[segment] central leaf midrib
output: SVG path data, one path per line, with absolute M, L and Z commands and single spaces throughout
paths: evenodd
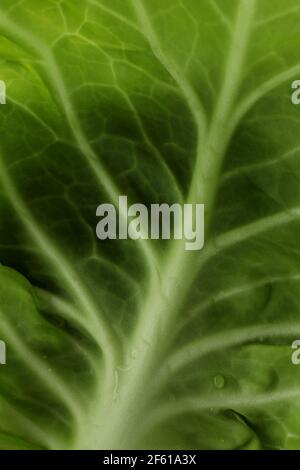
M 153 276 L 147 299 L 144 305 L 141 317 L 129 349 L 138 351 L 139 357 L 120 384 L 119 397 L 119 403 L 111 403 L 110 412 L 100 415 L 102 419 L 111 419 L 110 426 L 106 431 L 106 436 L 102 438 L 106 445 L 112 440 L 111 446 L 125 445 L 122 439 L 126 439 L 126 431 L 123 427 L 126 422 L 126 427 L 130 426 L 129 419 L 136 414 L 137 402 L 142 407 L 146 401 L 145 383 L 151 383 L 151 375 L 155 370 L 155 364 L 160 362 L 168 344 L 160 345 L 157 341 L 158 336 L 167 343 L 166 336 L 171 328 L 175 317 L 186 296 L 197 273 L 192 267 L 191 253 L 184 251 L 184 241 L 174 242 L 165 266 L 160 265 L 158 277 Z M 224 73 L 224 79 L 213 120 L 205 141 L 204 154 L 197 154 L 197 159 L 194 176 L 188 202 L 197 200 L 198 192 L 198 180 L 204 169 L 217 180 L 227 143 L 230 136 L 224 136 L 223 124 L 227 121 L 240 85 L 241 73 L 249 38 L 256 0 L 241 0 L 237 14 L 236 26 L 232 39 L 228 63 Z M 213 189 L 207 188 L 207 184 L 204 180 L 204 202 L 209 198 L 209 205 L 213 203 L 218 184 L 213 184 Z M 214 139 L 221 142 L 217 162 L 211 159 L 210 146 Z M 150 30 L 151 35 L 150 42 L 153 41 L 153 31 L 147 20 L 146 32 Z M 142 10 L 143 18 L 145 18 L 145 10 Z M 164 296 L 164 288 L 168 292 Z M 208 184 L 212 184 L 209 177 Z M 210 156 L 209 162 L 205 160 Z

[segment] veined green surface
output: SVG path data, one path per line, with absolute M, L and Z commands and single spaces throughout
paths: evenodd
M 0 78 L 7 84 L 7 104 L 0 107 L 0 339 L 7 343 L 7 364 L 0 367 L 0 449 L 140 449 L 300 449 L 300 368 L 291 364 L 291 342 L 300 337 L 300 183 L 300 108 L 291 104 L 291 82 L 300 76 L 300 2 L 296 0 L 0 0 Z M 127 195 L 132 203 L 204 203 L 206 207 L 206 247 L 200 252 L 184 250 L 184 241 L 98 241 L 95 234 L 97 206 L 103 202 L 117 203 L 119 195 Z

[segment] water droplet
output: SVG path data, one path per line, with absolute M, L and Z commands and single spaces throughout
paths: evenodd
M 135 360 L 138 356 L 138 351 L 136 350 L 132 350 L 131 354 L 131 358 Z
M 225 379 L 223 375 L 219 374 L 214 377 L 214 384 L 216 388 L 221 389 L 224 387 L 225 383 Z

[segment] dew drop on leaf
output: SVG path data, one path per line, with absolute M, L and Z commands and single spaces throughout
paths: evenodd
M 225 383 L 225 379 L 223 375 L 219 374 L 215 376 L 214 377 L 214 384 L 216 388 L 221 389 L 224 387 Z

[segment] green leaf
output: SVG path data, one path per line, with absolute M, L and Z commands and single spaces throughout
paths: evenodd
M 2 0 L 0 8 L 0 78 L 7 84 L 7 104 L 0 107 L 0 261 L 0 339 L 7 343 L 7 364 L 0 367 L 0 449 L 112 449 L 116 448 L 185 449 L 300 449 L 300 369 L 291 363 L 291 343 L 300 336 L 299 304 L 300 170 L 299 109 L 291 103 L 291 83 L 300 75 L 298 18 L 300 11 L 298 0 L 89 0 Z M 117 204 L 119 195 L 127 195 L 131 203 L 205 203 L 206 241 L 203 251 L 186 252 L 184 241 L 116 240 L 98 241 L 96 235 L 96 207 L 105 201 Z

